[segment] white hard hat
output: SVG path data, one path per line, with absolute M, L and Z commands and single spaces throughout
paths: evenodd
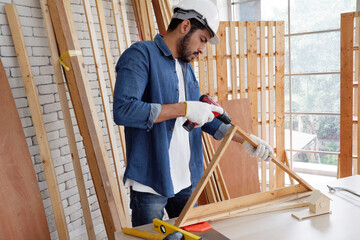
M 214 45 L 219 43 L 219 38 L 216 33 L 218 29 L 219 23 L 219 14 L 216 5 L 210 0 L 183 0 L 178 4 L 173 6 L 172 9 L 174 13 L 173 18 L 181 19 L 182 20 L 194 18 L 204 25 L 209 31 L 211 35 L 209 42 Z

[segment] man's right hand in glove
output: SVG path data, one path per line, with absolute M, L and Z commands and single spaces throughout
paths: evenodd
M 187 101 L 186 104 L 186 113 L 184 117 L 186 118 L 190 121 L 198 124 L 198 127 L 200 127 L 205 124 L 205 123 L 210 122 L 213 120 L 214 116 L 213 112 L 217 112 L 221 114 L 225 111 L 220 107 L 198 101 Z

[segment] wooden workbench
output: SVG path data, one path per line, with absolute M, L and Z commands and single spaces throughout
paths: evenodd
M 320 184 L 315 187 L 332 199 L 330 206 L 332 214 L 328 214 L 311 218 L 306 220 L 299 221 L 290 215 L 293 213 L 307 208 L 300 208 L 268 213 L 239 217 L 216 221 L 209 222 L 213 227 L 216 230 L 231 239 L 236 240 L 264 240 L 262 239 L 271 240 L 290 240 L 309 240 L 316 239 L 337 240 L 342 239 L 351 240 L 360 239 L 360 198 L 344 191 L 338 191 L 331 194 L 325 184 Z M 333 187 L 342 187 L 350 189 L 360 194 L 360 174 L 326 183 Z M 117 240 L 137 240 L 138 238 L 126 235 L 118 231 L 115 235 Z M 153 225 L 149 224 L 137 228 L 146 231 L 151 231 Z

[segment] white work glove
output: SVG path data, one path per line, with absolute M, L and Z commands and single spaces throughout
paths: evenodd
M 212 121 L 215 115 L 211 112 L 217 112 L 221 114 L 225 111 L 220 107 L 206 103 L 198 101 L 187 101 L 186 104 L 186 114 L 184 117 L 188 119 L 190 121 L 198 124 L 197 128 L 198 127 L 200 127 L 206 123 Z
M 250 155 L 252 157 L 257 157 L 265 161 L 269 161 L 271 160 L 271 156 L 270 158 L 269 154 L 273 154 L 273 150 L 271 146 L 267 143 L 261 139 L 251 134 L 250 137 L 258 143 L 259 143 L 258 147 L 256 148 L 252 146 L 249 142 L 245 141 L 244 142 L 243 144 L 246 150 Z

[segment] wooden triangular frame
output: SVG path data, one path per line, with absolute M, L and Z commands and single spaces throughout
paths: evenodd
M 186 204 L 180 215 L 176 221 L 175 226 L 179 227 L 197 223 L 204 221 L 213 220 L 225 217 L 233 216 L 239 213 L 273 204 L 279 202 L 295 199 L 310 195 L 315 188 L 312 187 L 293 171 L 285 165 L 280 162 L 274 155 L 270 155 L 272 163 L 273 162 L 290 176 L 298 182 L 298 184 L 290 186 L 259 193 L 253 194 L 219 202 L 195 207 L 194 206 L 209 179 L 227 148 L 235 133 L 237 133 L 244 139 L 254 146 L 259 145 L 250 136 L 239 127 L 235 125 L 232 125 L 223 140 L 215 154 L 211 162 L 207 168 Z

